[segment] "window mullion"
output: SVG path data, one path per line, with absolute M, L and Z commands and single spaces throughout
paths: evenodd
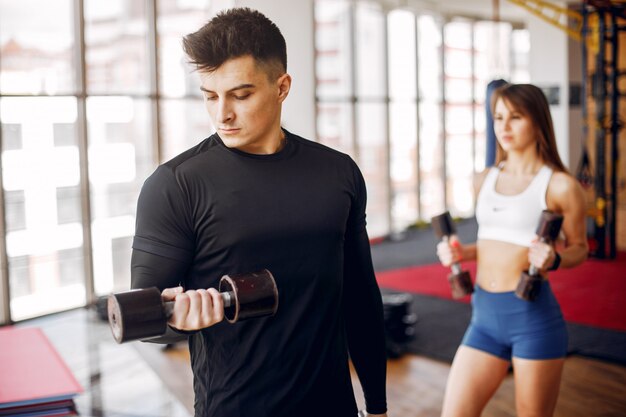
M 147 0 L 148 28 L 148 53 L 149 59 L 151 108 L 152 118 L 151 116 L 152 124 L 154 157 L 156 165 L 161 163 L 162 153 L 162 138 L 161 127 L 160 102 L 161 96 L 159 82 L 159 76 L 158 25 L 158 9 L 157 0 Z
M 87 304 L 91 304 L 96 301 L 94 281 L 92 242 L 90 191 L 88 151 L 88 144 L 87 111 L 86 107 L 87 93 L 85 46 L 85 35 L 84 0 L 74 0 L 74 14 L 73 19 L 74 23 L 75 45 L 76 78 L 78 89 L 76 96 L 77 100 L 77 131 L 79 155 L 80 184 L 81 192 L 81 211 L 83 235 L 83 248 L 85 275 L 85 291 Z

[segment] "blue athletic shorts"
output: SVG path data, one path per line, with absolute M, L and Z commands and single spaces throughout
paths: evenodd
M 463 345 L 469 346 L 494 355 L 506 360 L 510 360 L 512 356 L 527 359 L 551 359 L 565 357 L 567 352 L 568 338 L 566 326 L 558 303 L 554 296 L 548 281 L 544 281 L 536 301 L 525 301 L 518 298 L 514 292 L 488 292 L 476 285 L 472 298 L 472 305 L 473 309 L 471 321 L 462 341 Z

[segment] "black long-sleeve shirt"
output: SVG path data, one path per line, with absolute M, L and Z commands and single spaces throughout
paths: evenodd
M 190 335 L 189 342 L 194 379 L 196 416 L 231 417 L 355 416 L 357 412 L 349 371 L 348 356 L 352 359 L 364 390 L 367 409 L 372 414 L 386 411 L 386 359 L 381 296 L 374 274 L 365 222 L 366 193 L 364 180 L 356 164 L 346 155 L 286 132 L 286 146 L 272 155 L 253 155 L 225 147 L 218 135 L 214 135 L 160 167 L 146 180 L 139 197 L 132 263 L 132 288 L 156 286 L 162 289 L 182 285 L 187 289 L 216 287 L 222 275 L 269 269 L 275 278 L 279 293 L 278 311 L 275 316 L 233 323 L 222 322 Z

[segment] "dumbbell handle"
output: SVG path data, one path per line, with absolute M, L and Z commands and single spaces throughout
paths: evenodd
M 234 292 L 231 291 L 227 292 L 221 292 L 219 293 L 224 303 L 224 308 L 232 306 L 235 302 L 235 296 Z M 165 314 L 168 319 L 172 316 L 174 308 L 175 301 L 168 301 L 164 303 L 164 310 Z
M 535 265 L 531 264 L 529 268 L 529 275 L 534 276 L 535 276 L 539 274 L 539 270 Z M 542 243 L 549 243 L 549 239 L 548 239 L 545 237 L 539 237 L 538 241 Z
M 454 274 L 459 274 L 462 272 L 462 268 L 461 267 L 460 262 L 455 262 L 450 265 L 450 266 Z M 442 237 L 442 241 L 447 243 L 448 241 L 449 243 L 450 235 L 445 235 Z

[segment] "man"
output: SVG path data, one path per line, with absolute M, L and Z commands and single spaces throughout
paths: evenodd
M 356 164 L 347 156 L 281 129 L 281 107 L 289 92 L 292 78 L 286 73 L 286 44 L 278 28 L 261 13 L 243 7 L 221 12 L 197 32 L 184 37 L 184 50 L 199 72 L 206 107 L 217 133 L 158 168 L 145 182 L 139 197 L 132 263 L 132 288 L 160 287 L 165 300 L 176 301 L 168 332 L 188 335 L 194 379 L 196 416 L 250 417 L 353 416 L 358 415 L 349 373 L 348 353 L 354 364 L 364 389 L 367 411 L 373 415 L 386 415 L 385 375 L 386 365 L 382 304 L 373 269 L 365 225 L 366 187 Z M 215 288 L 222 275 L 260 270 L 267 267 L 275 277 L 280 296 L 276 316 L 229 324 L 223 321 L 223 302 Z M 158 343 L 171 341 L 170 334 L 158 339 Z

